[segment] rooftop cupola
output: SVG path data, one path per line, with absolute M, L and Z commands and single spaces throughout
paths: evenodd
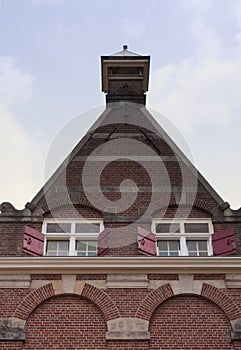
M 148 91 L 150 56 L 143 56 L 129 51 L 127 45 L 123 45 L 123 50 L 108 56 L 101 56 L 102 80 L 102 90 L 106 95 L 106 103 L 110 103 L 122 101 L 126 101 L 145 105 L 146 99 L 146 91 Z

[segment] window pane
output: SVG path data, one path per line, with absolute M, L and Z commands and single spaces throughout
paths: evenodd
M 156 232 L 159 233 L 180 233 L 180 225 L 176 223 L 177 224 L 173 223 L 174 224 L 168 223 L 161 223 L 156 225 Z
M 187 242 L 188 254 L 190 256 L 208 256 L 208 250 L 207 246 L 208 242 L 205 240 L 196 241 L 192 240 L 188 240 Z
M 178 256 L 179 254 L 180 247 L 179 240 L 169 240 L 171 241 L 158 240 L 157 244 L 158 246 L 158 255 L 161 256 Z
M 47 226 L 47 233 L 67 233 L 71 232 L 71 223 L 48 223 Z
M 170 241 L 169 244 L 169 249 L 173 251 L 174 249 L 174 251 L 178 251 L 179 249 L 179 241 Z
M 207 241 L 201 240 L 203 241 L 198 241 L 198 246 L 199 250 L 207 251 Z
M 188 250 L 192 251 L 196 251 L 197 249 L 197 245 L 196 247 L 197 242 L 195 241 L 187 241 L 187 246 Z
M 96 256 L 97 254 L 97 241 L 92 241 L 93 240 L 89 241 L 77 241 L 76 244 L 77 256 Z
M 59 250 L 63 251 L 67 251 L 68 249 L 68 241 L 59 241 Z
M 100 224 L 82 223 L 77 223 L 75 226 L 75 232 L 78 233 L 99 233 L 100 231 Z
M 77 244 L 77 250 L 81 251 L 85 251 L 86 249 L 86 242 L 80 241 L 78 241 Z
M 46 255 L 49 256 L 68 256 L 69 254 L 69 241 L 64 241 L 48 240 L 47 243 Z
M 165 241 L 159 240 L 158 243 L 159 250 L 167 250 L 167 241 Z
M 47 244 L 47 250 L 53 250 L 57 251 L 57 241 L 48 241 Z
M 188 233 L 207 233 L 209 232 L 209 228 L 208 223 L 185 223 L 184 226 L 185 232 Z
M 88 244 L 88 251 L 96 251 L 97 246 L 97 242 L 95 241 L 89 241 Z

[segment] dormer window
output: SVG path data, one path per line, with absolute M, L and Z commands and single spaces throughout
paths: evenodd
M 84 220 L 49 219 L 44 221 L 43 226 L 43 233 L 45 233 L 45 244 L 44 251 L 46 256 L 97 256 L 97 242 L 99 233 L 103 230 L 103 222 L 99 220 L 94 220 L 94 219 L 86 221 Z
M 212 224 L 211 220 L 207 219 L 194 220 L 190 219 L 185 221 L 184 223 L 182 219 L 173 221 L 169 220 L 161 220 L 155 219 L 153 223 L 153 230 L 156 234 L 157 240 L 157 255 L 160 256 L 201 256 L 208 256 L 212 255 L 212 242 L 211 237 L 213 230 Z

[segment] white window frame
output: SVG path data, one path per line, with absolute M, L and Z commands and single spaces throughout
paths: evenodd
M 187 220 L 181 219 L 160 219 L 156 218 L 152 220 L 152 232 L 156 234 L 157 241 L 160 240 L 164 240 L 168 241 L 173 240 L 180 240 L 180 247 L 179 256 L 188 256 L 188 250 L 186 242 L 188 240 L 195 240 L 193 241 L 202 240 L 207 240 L 207 248 L 208 256 L 213 256 L 212 241 L 212 234 L 214 231 L 212 222 L 210 218 L 196 219 L 185 219 Z M 186 233 L 184 227 L 184 223 L 204 223 L 208 224 L 209 233 Z M 180 233 L 156 233 L 156 228 L 157 224 L 180 224 Z M 158 254 L 158 245 L 157 247 L 157 256 Z
M 57 219 L 45 219 L 42 226 L 42 231 L 45 235 L 44 250 L 44 256 L 46 256 L 47 240 L 69 240 L 69 255 L 67 256 L 77 256 L 76 245 L 76 241 L 81 240 L 89 240 L 87 241 L 93 240 L 98 241 L 98 236 L 99 234 L 104 228 L 103 220 L 99 219 L 85 219 L 87 220 L 81 219 L 67 219 L 69 218 L 63 219 L 64 218 L 59 219 L 55 218 Z M 100 224 L 100 232 L 98 233 L 76 233 L 75 230 L 75 224 L 80 224 L 78 223 L 89 224 Z M 51 224 L 49 223 L 57 224 L 66 223 L 70 223 L 71 225 L 71 229 L 69 233 L 47 233 L 47 224 Z

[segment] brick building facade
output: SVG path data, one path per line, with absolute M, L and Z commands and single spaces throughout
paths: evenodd
M 124 47 L 122 51 L 114 55 L 102 57 L 102 89 L 106 96 L 106 109 L 43 188 L 23 210 L 17 210 L 9 203 L 1 203 L 0 229 L 0 349 L 43 349 L 97 349 L 156 350 L 162 349 L 241 350 L 241 210 L 232 210 L 206 181 L 145 108 L 146 93 L 148 86 L 150 57 L 134 54 Z

